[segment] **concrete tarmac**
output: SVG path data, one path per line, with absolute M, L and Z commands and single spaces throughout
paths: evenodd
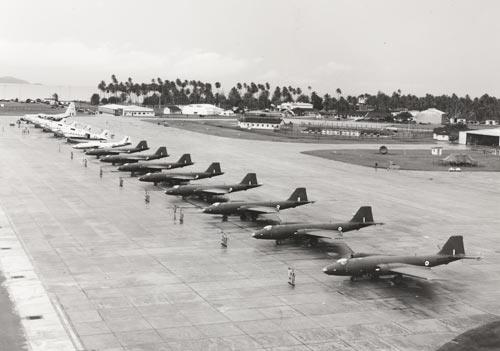
M 75 118 L 80 122 L 109 129 L 119 138 L 129 134 L 135 142 L 146 138 L 152 150 L 165 144 L 173 160 L 190 151 L 195 165 L 187 169 L 206 169 L 211 162 L 219 161 L 225 174 L 202 183 L 239 182 L 246 172 L 254 171 L 263 187 L 231 195 L 231 199 L 286 199 L 296 187 L 305 186 L 314 204 L 280 212 L 282 221 L 349 219 L 359 206 L 372 205 L 375 219 L 387 224 L 345 234 L 347 242 L 355 251 L 391 253 L 434 253 L 452 234 L 463 234 L 467 253 L 484 255 L 483 261 L 458 262 L 434 269 L 444 280 L 423 283 L 407 278 L 402 286 L 392 286 L 386 281 L 350 281 L 343 277 L 326 276 L 321 269 L 333 259 L 321 248 L 308 248 L 292 244 L 277 246 L 272 242 L 256 240 L 250 236 L 256 224 L 241 222 L 237 217 L 223 224 L 219 217 L 202 214 L 200 208 L 176 198 L 168 197 L 152 185 L 142 183 L 90 157 L 85 168 L 82 153 L 74 151 L 74 159 L 70 159 L 71 147 L 50 136 L 32 128 L 30 135 L 22 135 L 20 129 L 7 127 L 9 119 L 4 117 L 0 123 L 6 126 L 0 137 L 0 206 L 9 218 L 53 304 L 60 310 L 76 349 L 99 350 L 433 350 L 466 330 L 497 319 L 500 312 L 500 263 L 499 212 L 500 178 L 497 173 L 459 173 L 370 170 L 366 168 L 304 155 L 300 151 L 316 149 L 318 145 L 228 139 L 169 128 L 129 118 L 98 116 Z M 287 284 L 287 267 L 296 269 L 296 287 Z M 179 212 L 174 221 L 173 206 L 183 206 L 184 224 L 179 224 Z M 220 246 L 221 229 L 229 236 L 228 249 Z M 151 202 L 146 204 L 144 199 L 145 189 L 150 190 Z M 354 148 L 350 145 L 334 144 L 331 148 Z M 407 145 L 409 149 L 431 147 L 427 145 Z M 119 188 L 119 176 L 124 176 L 124 186 Z M 103 178 L 98 177 L 101 165 L 104 169 Z

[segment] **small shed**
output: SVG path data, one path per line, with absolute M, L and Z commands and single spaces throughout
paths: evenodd
M 443 148 L 441 147 L 437 146 L 435 147 L 431 147 L 431 155 L 437 156 L 441 156 L 442 154 L 442 152 Z

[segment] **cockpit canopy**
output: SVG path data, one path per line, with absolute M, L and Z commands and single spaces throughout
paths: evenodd
M 337 263 L 342 264 L 340 265 L 345 265 L 347 263 L 348 259 L 346 258 L 341 258 L 337 260 Z
M 220 202 L 217 202 L 212 205 L 212 206 L 216 207 L 220 205 Z
M 272 229 L 272 225 L 268 225 L 263 228 L 263 229 L 267 231 L 270 231 Z

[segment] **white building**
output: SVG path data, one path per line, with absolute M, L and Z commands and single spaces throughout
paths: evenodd
M 286 113 L 293 116 L 297 115 L 301 115 L 313 111 L 313 106 L 311 103 L 293 102 L 285 102 L 277 106 L 278 110 Z
M 181 105 L 177 106 L 181 109 L 181 114 L 188 115 L 198 115 L 202 116 L 213 115 L 217 115 L 221 114 L 224 110 L 214 105 L 208 104 L 192 104 L 188 105 Z
M 425 124 L 442 124 L 442 115 L 445 113 L 441 111 L 434 108 L 430 108 L 428 109 L 420 112 L 414 116 L 414 120 L 416 123 Z
M 108 105 L 103 105 L 98 107 L 99 113 L 104 113 L 111 114 L 117 116 L 121 116 L 144 117 L 154 117 L 154 111 L 153 109 L 140 106 L 131 105 L 106 104 Z
M 500 128 L 494 128 L 492 129 L 473 130 L 463 131 L 459 131 L 459 144 L 469 145 L 473 145 L 490 146 L 496 147 L 500 146 Z
M 433 139 L 439 141 L 449 141 L 449 134 L 445 133 L 433 133 Z
M 485 120 L 485 125 L 498 125 L 498 121 L 496 120 Z
M 242 129 L 247 129 L 252 130 L 250 129 L 272 130 L 279 129 L 283 121 L 282 118 L 271 117 L 251 116 L 242 116 L 238 121 L 238 127 Z

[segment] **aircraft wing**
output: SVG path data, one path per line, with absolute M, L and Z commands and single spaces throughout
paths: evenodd
M 138 155 L 134 156 L 133 155 L 131 156 L 126 156 L 127 159 L 138 160 L 143 160 L 146 158 L 143 156 Z M 108 150 L 111 151 L 116 151 L 114 150 L 110 149 L 112 150 Z
M 179 181 L 181 182 L 194 180 L 198 179 L 194 176 L 184 175 L 171 175 L 173 176 L 169 176 L 169 180 L 174 181 Z
M 154 169 L 168 169 L 169 166 L 167 165 L 151 164 L 144 163 L 141 165 L 147 166 L 147 168 Z
M 276 213 L 280 210 L 275 207 L 263 206 L 243 206 L 239 208 L 240 211 L 249 212 L 259 214 L 263 214 Z
M 441 279 L 428 267 L 411 265 L 407 264 L 396 264 L 393 268 L 391 264 L 390 272 L 397 273 L 416 278 L 427 280 L 434 280 Z
M 221 195 L 229 193 L 229 191 L 228 189 L 218 188 L 206 188 L 208 189 L 197 190 L 196 193 L 199 193 L 209 195 Z
M 294 233 L 294 235 L 301 236 L 307 236 L 319 238 L 323 238 L 338 239 L 342 238 L 342 237 L 337 230 L 315 229 L 313 228 L 309 229 L 305 228 L 299 230 Z

